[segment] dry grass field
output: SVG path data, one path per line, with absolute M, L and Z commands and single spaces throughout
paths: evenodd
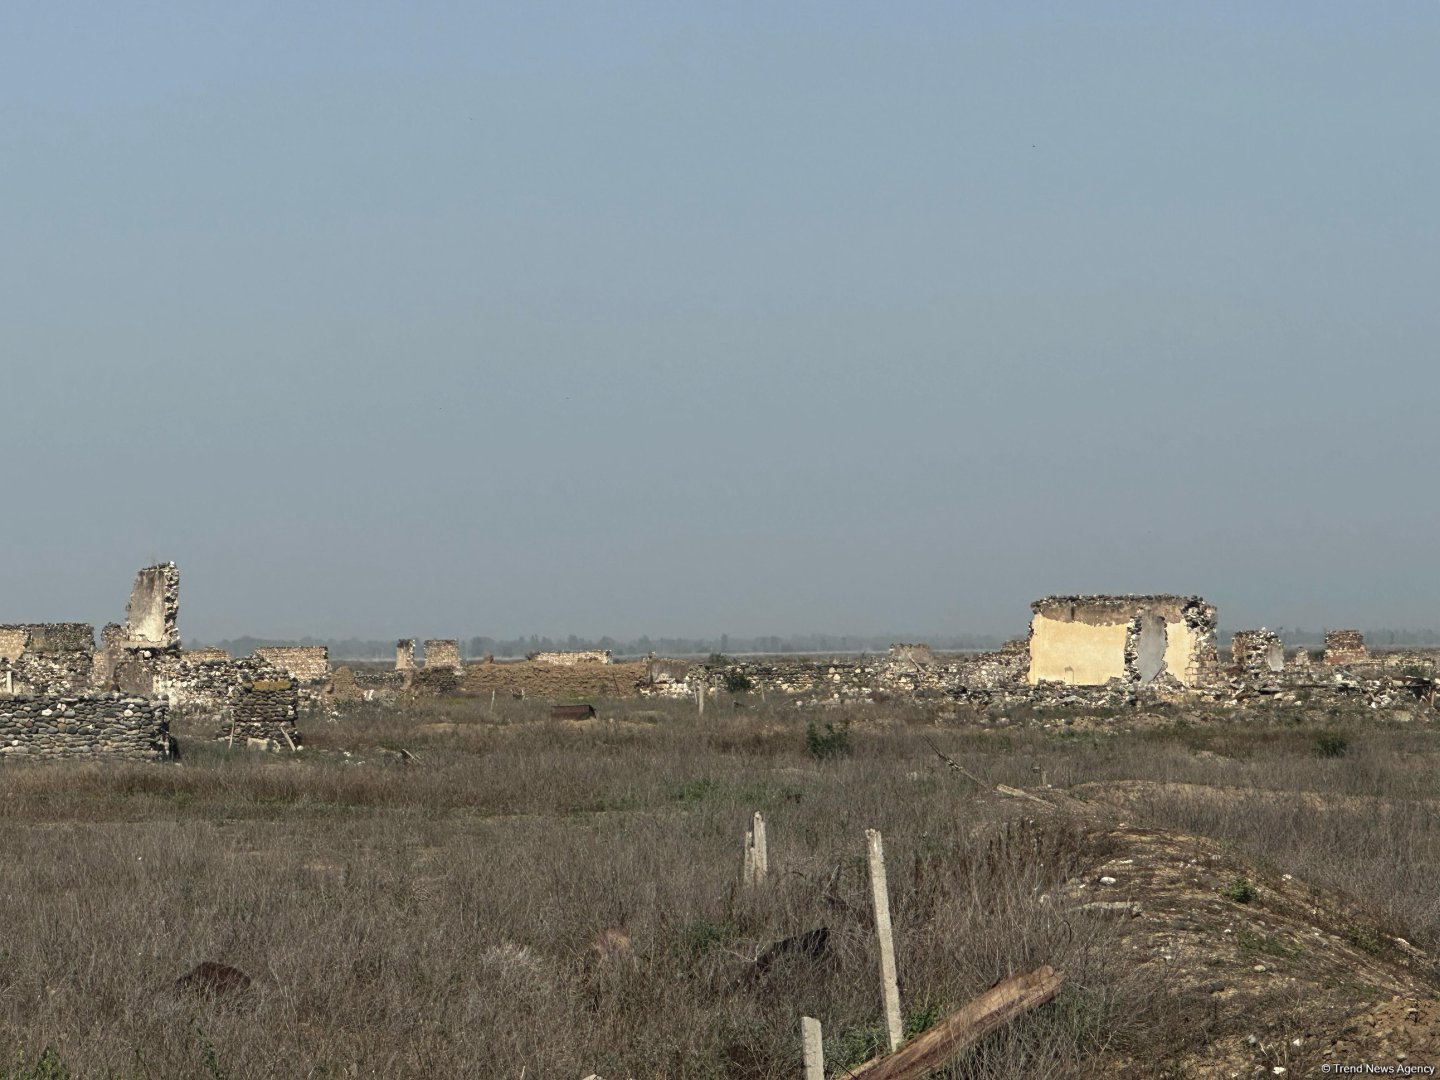
M 299 755 L 229 751 L 177 720 L 183 760 L 171 765 L 0 769 L 0 1078 L 256 1077 L 791 1078 L 800 1073 L 799 1016 L 823 1020 L 829 1069 L 839 1074 L 880 1047 L 883 1025 L 864 856 L 866 827 L 884 832 L 906 1025 L 915 1032 L 1009 973 L 1049 963 L 1067 974 L 1060 998 L 978 1044 L 944 1074 L 952 1077 L 1227 1076 L 1282 1069 L 1313 1076 L 1325 1060 L 1440 1062 L 1431 949 L 1440 946 L 1440 746 L 1430 724 L 1282 708 L 1221 715 L 945 717 L 908 705 L 801 711 L 775 703 L 714 704 L 700 721 L 689 704 L 602 700 L 597 721 L 550 722 L 542 704 L 483 698 L 356 706 L 334 719 L 310 718 Z M 762 889 L 740 888 L 743 830 L 756 809 L 768 819 L 771 879 Z M 756 964 L 767 945 L 824 926 L 829 944 L 817 957 L 795 949 Z M 235 967 L 249 987 L 175 983 L 203 961 Z M 1141 915 L 1101 918 L 1078 907 L 1090 900 L 1134 901 Z M 1049 805 L 995 793 L 994 783 L 1032 790 Z M 946 767 L 927 740 L 964 765 L 984 786 Z

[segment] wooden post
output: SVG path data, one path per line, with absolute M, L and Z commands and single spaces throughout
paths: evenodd
M 768 851 L 764 820 L 761 812 L 755 812 L 751 828 L 746 831 L 743 876 L 744 885 L 751 887 L 763 884 L 768 874 Z
M 892 927 L 888 902 L 888 889 L 884 860 L 882 835 L 878 830 L 870 829 L 866 831 L 868 850 L 869 868 L 877 935 L 879 944 L 882 986 L 886 1023 L 891 1051 L 898 1049 L 903 1039 L 903 1035 Z
M 697 695 L 698 709 L 699 718 L 703 720 L 705 708 L 706 687 L 703 681 L 699 687 Z
M 822 1025 L 818 1020 L 807 1016 L 801 1016 L 801 1031 L 804 1062 L 804 1080 L 825 1080 L 824 1071 Z

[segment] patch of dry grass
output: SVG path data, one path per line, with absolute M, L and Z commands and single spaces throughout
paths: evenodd
M 1042 897 L 1105 857 L 1103 837 L 1082 822 L 1033 816 L 1034 805 L 993 799 L 947 769 L 921 738 L 928 735 L 985 781 L 1022 786 L 1158 781 L 1173 785 L 1127 803 L 1126 813 L 1219 838 L 1284 870 L 1386 899 L 1385 918 L 1427 944 L 1440 935 L 1427 884 L 1438 865 L 1430 731 L 1351 724 L 1344 758 L 1316 755 L 1314 731 L 1337 725 L 1331 716 L 1074 736 L 1029 728 L 938 727 L 924 710 L 864 706 L 823 715 L 852 721 L 852 754 L 819 763 L 805 751 L 806 714 L 772 703 L 738 711 L 642 701 L 603 703 L 598 722 L 552 723 L 542 702 L 462 700 L 356 707 L 334 722 L 311 718 L 299 756 L 231 752 L 180 726 L 183 760 L 175 765 L 10 768 L 0 772 L 0 919 L 6 927 L 0 971 L 0 1075 L 399 1077 L 791 1077 L 799 1071 L 797 1017 L 821 1017 L 832 1065 L 856 1062 L 876 1048 L 882 1028 L 863 854 L 866 827 L 884 831 L 906 1012 L 917 1028 L 1009 973 L 1049 962 L 1069 976 L 1060 1000 L 976 1047 L 954 1076 L 1093 1076 L 1106 1060 L 1152 1044 L 1183 1047 L 1204 1036 L 1203 1014 L 1166 995 L 1162 975 L 1114 956 L 1104 920 L 1073 921 Z M 217 1000 L 173 991 L 171 981 L 204 959 L 235 965 L 255 980 L 251 990 Z M 739 888 L 743 830 L 753 810 L 768 817 L 772 882 L 759 892 Z M 825 958 L 787 957 L 757 977 L 750 962 L 764 944 L 822 926 L 831 931 Z M 1183 795 L 1184 783 L 1274 794 L 1216 807 Z M 602 956 L 589 945 L 605 928 L 623 928 L 631 950 Z M 1384 813 L 1341 796 L 1387 794 Z M 53 1073 L 32 1072 L 48 1046 Z

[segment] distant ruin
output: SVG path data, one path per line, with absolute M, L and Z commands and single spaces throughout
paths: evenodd
M 1242 673 L 1252 675 L 1282 672 L 1285 667 L 1284 648 L 1281 638 L 1274 632 L 1264 628 L 1257 630 L 1238 631 L 1233 635 L 1231 645 L 1232 665 Z
M 579 664 L 611 664 L 613 660 L 611 650 L 584 650 L 582 651 L 540 651 L 527 654 L 526 659 L 532 662 L 563 666 L 573 666 Z
M 1324 637 L 1324 661 L 1325 665 L 1338 666 L 1366 663 L 1370 658 L 1362 633 L 1352 629 L 1326 630 Z
M 417 665 L 415 639 L 398 639 L 394 671 L 370 664 L 333 669 L 324 646 L 261 646 L 250 657 L 232 658 L 222 649 L 182 649 L 178 629 L 179 573 L 173 563 L 160 563 L 137 572 L 122 623 L 107 623 L 99 635 L 86 623 L 15 623 L 0 625 L 0 757 L 92 756 L 163 757 L 169 753 L 169 710 L 184 710 L 209 724 L 214 737 L 235 745 L 298 749 L 301 709 L 313 705 L 332 710 L 341 702 L 449 695 L 569 698 L 645 696 L 708 698 L 774 693 L 801 705 L 930 700 L 984 710 L 1015 705 L 1116 708 L 1197 699 L 1226 705 L 1252 699 L 1311 701 L 1359 695 L 1373 708 L 1414 698 L 1436 706 L 1435 654 L 1386 652 L 1372 657 L 1357 630 L 1327 631 L 1323 665 L 1302 648 L 1288 662 L 1280 635 L 1265 629 L 1235 632 L 1227 668 L 1218 663 L 1215 608 L 1196 595 L 1075 595 L 1046 597 L 1032 603 L 1029 634 L 990 652 L 939 654 L 925 643 L 895 643 L 882 655 L 696 661 L 649 656 L 643 661 L 617 663 L 608 650 L 541 651 L 521 661 L 464 663 L 455 639 L 428 639 Z
M 252 655 L 275 666 L 303 684 L 322 684 L 330 678 L 328 646 L 268 646 L 256 648 Z
M 1079 686 L 1101 686 L 1113 680 L 1144 686 L 1165 678 L 1182 687 L 1197 687 L 1213 676 L 1219 660 L 1215 643 L 1216 609 L 1197 596 L 1155 595 L 1079 595 L 1046 597 L 1033 603 L 1029 644 L 1030 662 L 1027 680 L 1032 685 L 1047 681 Z
M 431 670 L 444 669 L 458 673 L 463 671 L 463 665 L 460 655 L 458 641 L 453 639 L 433 639 L 424 641 L 424 667 Z

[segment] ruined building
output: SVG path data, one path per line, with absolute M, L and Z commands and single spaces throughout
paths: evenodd
M 1324 637 L 1324 664 L 1338 666 L 1366 663 L 1370 658 L 1362 633 L 1352 629 L 1326 630 Z
M 1279 673 L 1285 669 L 1284 650 L 1282 640 L 1275 632 L 1263 629 L 1238 631 L 1233 635 L 1231 645 L 1232 667 L 1240 674 L 1253 677 Z
M 1047 681 L 1082 686 L 1100 686 L 1113 679 L 1140 686 L 1173 681 L 1177 686 L 1198 687 L 1214 677 L 1219 662 L 1215 643 L 1216 615 L 1214 607 L 1196 596 L 1155 595 L 1099 596 L 1052 596 L 1034 602 L 1029 642 L 1030 662 L 1027 678 L 1031 686 Z

